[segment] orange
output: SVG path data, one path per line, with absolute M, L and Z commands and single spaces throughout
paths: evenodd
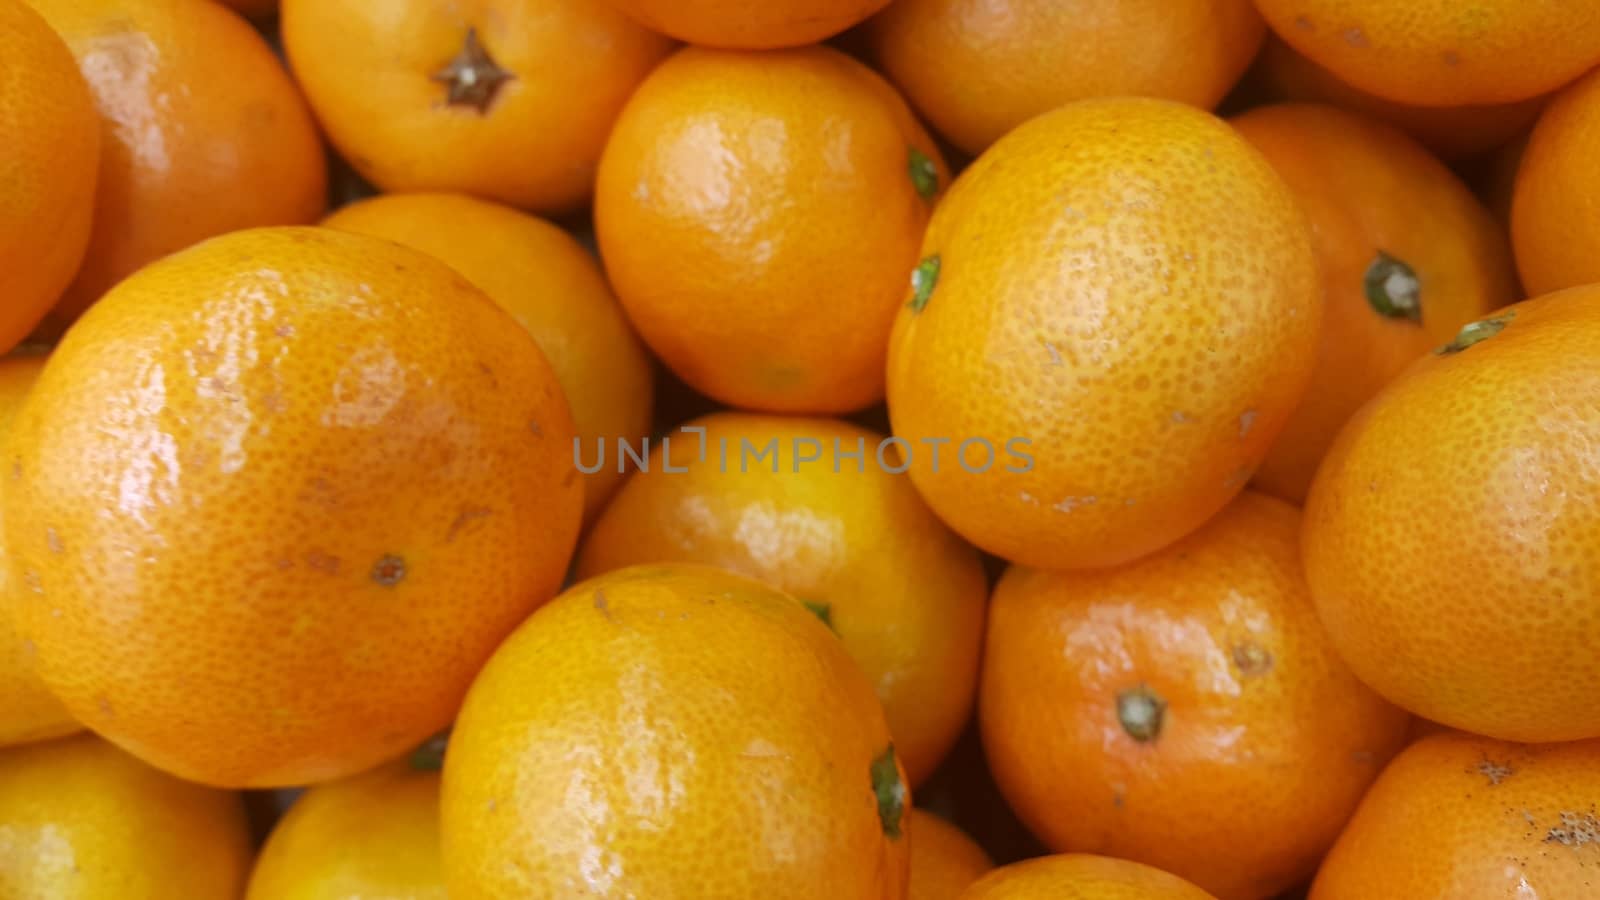
M 1298 560 L 1299 513 L 1284 502 L 1248 491 L 1202 529 L 1164 551 L 1120 569 L 1083 573 L 1011 568 L 995 589 L 981 689 L 980 720 L 987 760 L 1011 807 L 1042 841 L 1055 850 L 1091 852 L 1138 860 L 1181 875 L 1226 900 L 1268 900 L 1310 874 L 1381 767 L 1407 741 L 1408 717 L 1361 684 L 1337 656 L 1316 618 Z
M 1201 525 L 1244 486 L 1298 401 L 1313 368 L 1322 304 L 1310 234 L 1290 190 L 1258 153 L 1215 116 L 1174 102 L 1148 99 L 1082 100 L 1035 119 L 1007 135 L 961 175 L 934 215 L 894 329 L 889 354 L 888 403 L 895 434 L 911 447 L 911 477 L 929 504 L 955 530 L 993 554 L 1034 567 L 1071 568 L 1118 565 L 1159 549 Z
M 1453 106 L 1418 106 L 1389 100 L 1355 88 L 1299 53 L 1274 35 L 1267 39 L 1247 80 L 1273 100 L 1322 103 L 1339 107 L 1398 128 L 1446 159 L 1470 158 L 1498 148 L 1532 125 L 1547 99 L 1543 95 L 1504 104 Z
M 0 747 L 61 736 L 81 728 L 45 686 L 34 670 L 32 648 L 19 633 L 12 614 L 12 607 L 19 598 L 4 551 L 0 546 Z M 43 354 L 19 354 L 0 359 L 0 439 L 9 433 L 12 421 L 44 365 Z
M 1232 121 L 1237 130 L 1262 153 L 1294 191 L 1310 220 L 1322 276 L 1326 313 L 1317 363 L 1309 389 L 1255 476 L 1256 486 L 1292 502 L 1302 503 L 1318 464 L 1347 418 L 1414 360 L 1451 339 L 1464 324 L 1519 298 L 1506 232 L 1457 176 L 1413 141 L 1389 127 L 1328 106 L 1287 104 L 1255 108 Z
M 1378 779 L 1322 867 L 1311 892 L 1310 900 L 1369 900 L 1380 897 L 1402 897 L 1412 900 L 1467 900 L 1495 898 L 1576 898 L 1594 896 L 1600 867 L 1600 824 L 1595 801 L 1600 794 L 1600 742 L 1535 746 L 1503 743 L 1470 735 L 1446 734 L 1426 738 L 1401 753 Z
M 1600 282 L 1600 196 L 1600 182 L 1592 164 L 1600 148 L 1600 69 L 1558 94 L 1538 121 L 1521 159 L 1513 193 L 1512 228 L 1517 263 L 1525 286 L 1534 296 L 1565 288 Z
M 445 761 L 442 813 L 445 868 L 450 899 L 603 896 L 680 900 L 816 900 L 896 900 L 906 895 L 908 794 L 886 723 L 871 686 L 827 628 L 796 599 L 748 578 L 712 568 L 682 564 L 624 569 L 577 584 L 531 617 L 498 650 L 474 683 L 456 725 Z
M 5 149 L 0 169 L 0 298 L 0 355 L 12 349 L 40 321 L 74 278 L 88 245 L 100 149 L 99 121 L 93 99 L 69 49 L 42 18 L 19 0 L 0 0 L 0 97 L 0 143 Z
M 670 49 L 670 42 L 636 25 L 598 0 L 466 0 L 441 4 L 433 0 L 287 0 L 282 5 L 282 35 L 291 63 L 332 142 L 364 178 L 386 191 L 459 191 L 549 213 L 580 207 L 590 196 L 596 164 L 614 119 L 638 83 Z
M 1250 0 L 1012 0 L 1004 4 L 980 0 L 898 0 L 870 22 L 870 44 L 887 73 L 935 128 L 968 153 L 977 154 L 1020 123 L 1072 100 L 1106 96 L 1146 96 L 1167 98 L 1206 108 L 1214 107 L 1246 70 L 1266 30 Z
M 938 816 L 921 809 L 912 809 L 909 815 L 909 832 L 911 836 L 910 870 L 908 900 L 956 900 L 968 886 L 995 867 L 993 862 L 986 852 L 961 830 Z
M 723 48 L 766 49 L 797 46 L 817 42 L 843 31 L 886 6 L 890 0 L 764 0 L 760 3 L 750 3 L 743 0 L 606 0 L 614 7 L 624 12 L 648 28 L 694 44 Z
M 685 382 L 725 404 L 779 412 L 839 413 L 868 406 L 882 397 L 884 350 L 898 297 L 916 259 L 918 242 L 946 173 L 936 148 L 891 87 L 863 65 L 832 49 L 816 47 L 762 54 L 684 49 L 647 78 L 622 114 L 602 159 L 595 201 L 596 230 L 607 271 L 625 309 L 645 340 Z
M 1503 739 L 1536 742 L 1600 737 L 1600 528 L 1600 312 L 1600 286 L 1564 291 L 1510 307 L 1464 328 L 1458 339 L 1413 366 L 1352 418 L 1322 464 L 1305 510 L 1304 553 L 1310 587 L 1332 641 L 1357 675 L 1395 703 L 1446 726 Z
M 271 833 L 254 868 L 245 900 L 348 900 L 365 897 L 404 900 L 445 900 L 439 833 L 439 776 L 437 771 L 419 770 L 402 761 L 349 779 L 314 787 L 296 800 Z
M 558 588 L 579 527 L 582 489 L 571 464 L 572 424 L 554 375 L 531 338 L 477 289 L 431 257 L 386 241 L 327 229 L 275 228 L 234 233 L 169 257 L 122 283 L 71 331 L 55 351 L 13 427 L 4 465 L 5 538 L 23 591 L 23 629 L 38 647 L 39 672 L 77 719 L 154 765 L 195 781 L 223 786 L 267 787 L 311 783 L 360 771 L 414 746 L 449 722 L 475 673 L 502 637 Z
M 249 227 L 312 222 L 324 210 L 327 179 L 325 157 L 313 120 L 294 84 L 262 37 L 247 23 L 212 0 L 28 0 L 70 44 L 97 100 L 104 131 L 91 238 L 82 270 L 43 326 L 46 334 L 57 335 L 113 285 L 147 263 L 211 236 Z
M 876 689 L 911 784 L 920 784 L 941 761 L 969 719 L 974 698 L 988 587 L 978 555 L 934 517 L 907 479 L 891 473 L 895 460 L 877 461 L 885 436 L 835 420 L 720 413 L 692 421 L 660 443 L 599 519 L 579 551 L 577 571 L 580 578 L 643 562 L 699 562 L 756 577 L 807 602 L 827 621 Z
M 650 432 L 653 385 L 651 362 L 617 304 L 596 261 L 578 242 L 555 225 L 501 206 L 460 194 L 383 195 L 347 206 L 324 220 L 327 226 L 386 238 L 424 251 L 449 264 L 495 300 L 534 337 L 555 370 L 571 408 L 582 447 L 593 453 L 596 446 L 627 440 L 636 445 Z M 623 474 L 614 464 L 585 475 L 585 513 L 592 520 L 621 481 Z
M 244 808 L 237 795 L 180 781 L 143 764 L 96 737 L 82 736 L 0 751 L 0 896 L 17 900 L 172 900 L 235 900 L 242 895 L 249 868 L 251 849 Z
M 1268 23 L 1288 44 L 1357 89 L 1405 104 L 1440 107 L 1502 104 L 1523 100 L 1556 89 L 1600 61 L 1600 5 L 1550 0 L 1485 0 L 1469 3 L 1450 0 L 1256 0 Z
M 1178 877 L 1138 863 L 1090 855 L 1070 854 L 1032 859 L 997 869 L 970 887 L 959 900 L 1215 900 L 1211 895 Z

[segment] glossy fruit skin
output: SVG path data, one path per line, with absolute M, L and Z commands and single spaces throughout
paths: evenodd
M 1022 122 L 1073 100 L 1109 96 L 1149 96 L 1176 100 L 1209 109 L 1216 105 L 1245 71 L 1267 30 L 1250 0 L 1013 0 L 1003 5 L 980 0 L 897 0 L 869 24 L 871 46 L 881 65 L 935 129 L 974 156 Z
M 98 738 L 86 735 L 0 751 L 0 896 L 22 900 L 64 898 L 78 900 L 238 900 L 249 872 L 251 848 L 244 808 L 237 795 L 187 783 L 149 767 Z
M 282 4 L 282 28 L 287 55 L 330 140 L 360 174 L 386 192 L 458 191 L 549 214 L 579 208 L 591 195 L 597 161 L 616 115 L 642 78 L 670 51 L 671 44 L 596 0 L 466 0 L 447 4 L 424 0 L 372 3 L 365 0 L 288 0 Z M 470 29 L 499 70 L 510 74 L 485 105 L 449 102 L 449 86 L 436 77 L 463 51 Z
M 764 0 L 760 3 L 749 3 L 742 0 L 605 0 L 646 27 L 692 44 L 727 49 L 770 49 L 799 46 L 819 42 L 851 27 L 887 5 L 890 0 Z
M 996 869 L 959 896 L 959 900 L 1216 900 L 1210 894 L 1174 875 L 1134 862 L 1083 854 L 1065 854 L 1027 860 Z
M 1395 3 L 1388 0 L 1258 0 L 1257 5 L 1274 31 L 1289 44 L 1354 87 L 1394 101 L 1433 107 L 1512 103 L 1554 90 L 1600 62 L 1600 7 L 1589 4 L 1495 0 L 1472 4 L 1441 0 Z
M 316 127 L 298 90 L 264 40 L 246 21 L 211 0 L 28 0 L 50 23 L 72 49 L 96 99 L 104 131 L 91 238 L 81 271 L 41 328 L 43 335 L 57 336 L 113 285 L 145 264 L 213 236 L 250 227 L 312 223 L 326 204 L 326 159 Z
M 1328 454 L 1307 502 L 1303 543 L 1308 579 L 1322 620 L 1340 653 L 1363 680 L 1397 704 L 1441 724 L 1488 736 L 1531 743 L 1600 737 L 1600 665 L 1593 652 L 1600 643 L 1600 356 L 1600 286 L 1550 294 L 1498 312 L 1478 331 L 1492 335 L 1458 352 L 1429 356 L 1416 364 L 1353 417 Z
M 601 163 L 595 206 L 596 231 L 606 268 L 625 310 L 648 344 L 687 383 L 724 404 L 773 412 L 840 413 L 866 407 L 883 396 L 884 346 L 934 200 L 920 194 L 909 165 L 913 149 L 931 166 L 925 186 L 936 191 L 949 181 L 938 151 L 893 89 L 865 66 L 830 48 L 815 47 L 761 54 L 688 48 L 671 58 L 647 78 L 619 119 Z
M 16 593 L 20 588 L 13 578 L 8 556 L 0 545 L 0 748 L 70 734 L 82 728 L 45 686 L 34 669 L 32 649 L 20 632 L 13 608 L 20 598 Z M 0 441 L 9 433 L 13 419 L 43 367 L 46 358 L 42 353 L 18 353 L 0 359 Z
M 993 597 L 980 697 L 980 722 L 988 761 L 1001 790 L 1024 823 L 1050 848 L 1134 859 L 1179 874 L 1227 900 L 1267 900 L 1308 877 L 1381 767 L 1405 742 L 1409 718 L 1359 683 L 1337 656 L 1316 618 L 1298 562 L 1298 512 L 1281 501 L 1248 491 L 1198 532 L 1154 555 L 1121 569 L 1082 573 L 1011 569 L 1003 577 Z M 1125 694 L 1146 690 L 1165 706 L 1152 735 L 1136 735 L 1121 717 Z
M 1419 106 L 1397 102 L 1362 91 L 1293 49 L 1274 34 L 1268 36 L 1245 82 L 1273 102 L 1319 103 L 1334 106 L 1402 130 L 1445 160 L 1469 159 L 1499 148 L 1526 130 L 1538 117 L 1548 97 L 1542 95 L 1504 104 L 1453 106 Z
M 904 292 L 889 351 L 888 406 L 896 435 L 914 447 L 911 477 L 929 504 L 959 533 L 996 556 L 1042 568 L 1115 566 L 1155 551 L 1202 524 L 1242 488 L 1297 403 L 1313 367 L 1322 304 L 1309 232 L 1289 190 L 1264 159 L 1218 118 L 1178 103 L 1148 99 L 1108 99 L 1072 103 L 1012 131 L 961 175 L 934 215 L 922 247 L 923 268 L 939 265 L 930 290 Z M 965 441 L 987 441 L 997 456 L 987 471 L 981 442 L 970 444 L 965 465 L 954 458 Z M 1024 441 L 1031 465 L 1003 453 L 1012 441 Z M 930 442 L 948 439 L 937 467 Z
M 957 900 L 967 887 L 994 868 L 994 863 L 987 853 L 959 828 L 936 815 L 921 809 L 912 809 L 910 813 L 911 855 L 908 900 Z
M 1593 896 L 1600 862 L 1600 820 L 1596 819 L 1595 797 L 1600 793 L 1600 741 L 1544 745 L 1510 744 L 1453 732 L 1423 739 L 1399 755 L 1376 782 L 1323 865 L 1310 894 L 1310 900 L 1366 900 L 1377 897 L 1404 897 L 1408 900 L 1474 900 L 1494 898 L 1576 898 Z
M 314 787 L 297 799 L 272 832 L 254 867 L 245 900 L 346 900 L 369 897 L 402 900 L 446 900 L 440 851 L 439 814 L 440 777 L 437 771 L 418 771 L 403 760 L 351 778 Z
M 1463 325 L 1519 298 L 1506 232 L 1458 177 L 1416 143 L 1393 129 L 1325 105 L 1284 104 L 1256 108 L 1232 120 L 1234 127 L 1263 154 L 1290 186 L 1311 223 L 1325 297 L 1322 337 L 1310 386 L 1253 480 L 1256 487 L 1297 504 L 1302 503 L 1321 459 L 1348 417 L 1412 362 L 1452 339 Z M 1366 280 L 1381 252 L 1403 263 L 1418 282 L 1416 318 L 1380 313 L 1369 298 Z
M 342 208 L 324 221 L 325 226 L 365 233 L 411 246 L 444 261 L 490 296 L 533 336 L 555 370 L 571 409 L 583 447 L 591 454 L 600 440 L 613 447 L 620 438 L 637 445 L 650 433 L 654 377 L 649 357 L 620 309 L 596 260 L 575 239 L 553 224 L 500 205 L 457 194 L 395 194 L 370 198 Z M 623 475 L 613 465 L 583 475 L 586 519 L 592 521 L 620 483 Z
M 577 573 L 583 578 L 637 563 L 686 562 L 714 565 L 755 577 L 808 602 L 825 606 L 831 627 L 877 690 L 911 785 L 919 785 L 938 765 L 969 720 L 974 700 L 988 588 L 978 554 L 935 518 L 908 481 L 876 464 L 875 452 L 885 436 L 836 420 L 719 412 L 690 422 L 683 429 L 704 429 L 705 457 L 701 458 L 700 434 L 684 430 L 668 433 L 670 455 L 657 443 L 645 470 L 631 477 L 585 539 L 578 556 Z M 764 463 L 743 455 L 742 447 L 763 448 L 775 441 L 779 450 Z M 846 452 L 866 448 L 860 464 L 836 455 L 835 446 Z M 815 451 L 818 461 L 799 463 L 797 457 Z
M 1600 281 L 1600 216 L 1592 204 L 1593 191 L 1600 187 L 1592 163 L 1600 147 L 1600 72 L 1592 73 L 1556 95 L 1539 120 L 1529 140 L 1516 176 L 1512 208 L 1512 232 L 1518 266 L 1524 283 L 1532 296 Z
M 892 816 L 883 814 L 873 788 L 905 784 L 897 763 L 886 768 L 889 733 L 870 685 L 821 621 L 793 598 L 758 582 L 715 568 L 681 565 L 631 567 L 577 584 L 533 616 L 502 645 L 475 682 L 452 735 L 444 772 L 443 833 L 446 874 L 451 900 L 524 897 L 633 896 L 664 900 L 731 900 L 751 897 L 895 900 L 904 896 L 909 859 L 904 814 L 912 801 L 903 791 L 893 793 Z
M 100 125 L 93 98 L 69 49 L 41 17 L 20 0 L 0 0 L 0 55 L 7 63 L 0 70 L 0 145 L 5 148 L 0 175 L 6 197 L 0 208 L 0 313 L 0 355 L 13 348 L 38 324 L 75 276 L 88 245 L 100 154 Z
M 190 780 L 223 786 L 268 787 L 313 783 L 364 770 L 417 744 L 449 722 L 474 674 L 504 635 L 557 589 L 574 545 L 581 512 L 581 486 L 569 459 L 573 425 L 553 373 L 528 335 L 465 279 L 420 252 L 366 236 L 303 226 L 238 232 L 168 258 L 124 282 L 75 327 L 54 353 L 14 425 L 4 466 L 5 529 L 14 571 L 26 587 L 21 616 L 45 681 L 78 719 L 142 758 Z

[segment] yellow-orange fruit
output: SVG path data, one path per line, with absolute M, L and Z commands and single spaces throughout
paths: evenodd
M 1525 286 L 1532 296 L 1600 281 L 1600 200 L 1596 200 L 1600 179 L 1593 163 L 1600 151 L 1600 70 L 1558 93 L 1538 121 L 1523 152 L 1514 183 L 1511 224 L 1517 263 Z
M 736 49 L 769 49 L 815 43 L 847 29 L 888 4 L 890 0 L 764 0 L 756 4 L 743 0 L 605 0 L 645 26 L 693 44 Z
M 1138 863 L 1091 855 L 1069 854 L 1031 859 L 994 870 L 959 896 L 959 900 L 1217 900 L 1208 893 L 1178 877 Z
M 911 844 L 908 900 L 957 900 L 967 887 L 995 867 L 989 855 L 958 827 L 933 814 L 920 809 L 912 809 L 910 813 L 910 836 Z

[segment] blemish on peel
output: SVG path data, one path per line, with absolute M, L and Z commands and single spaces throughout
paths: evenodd
M 1486 778 L 1490 786 L 1497 786 L 1515 773 L 1515 769 L 1508 763 L 1503 763 L 1484 757 L 1471 771 Z
M 1358 27 L 1352 27 L 1344 30 L 1341 35 L 1344 41 L 1352 47 L 1364 49 L 1371 46 L 1362 29 Z
M 1554 843 L 1575 849 L 1592 845 L 1600 845 L 1600 820 L 1593 812 L 1581 813 L 1570 811 L 1559 812 L 1560 825 L 1550 829 L 1545 839 L 1545 843 Z
M 1065 513 L 1070 513 L 1081 507 L 1095 505 L 1098 501 L 1098 497 L 1094 495 L 1065 497 L 1053 506 L 1055 510 Z
M 1249 434 L 1257 420 L 1259 413 L 1253 409 L 1247 409 L 1239 416 L 1239 436 L 1242 440 Z
M 407 567 L 404 558 L 394 554 L 386 554 L 375 563 L 371 575 L 372 580 L 378 584 L 386 587 L 397 585 L 406 577 Z
M 1064 364 L 1064 360 L 1061 354 L 1055 345 L 1049 342 L 1045 342 L 1044 346 L 1049 356 L 1050 364 L 1054 366 L 1060 366 Z

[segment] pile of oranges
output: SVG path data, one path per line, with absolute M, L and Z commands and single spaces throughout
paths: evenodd
M 1600 888 L 1600 3 L 1476 0 L 0 0 L 0 900 L 1597 900 Z

